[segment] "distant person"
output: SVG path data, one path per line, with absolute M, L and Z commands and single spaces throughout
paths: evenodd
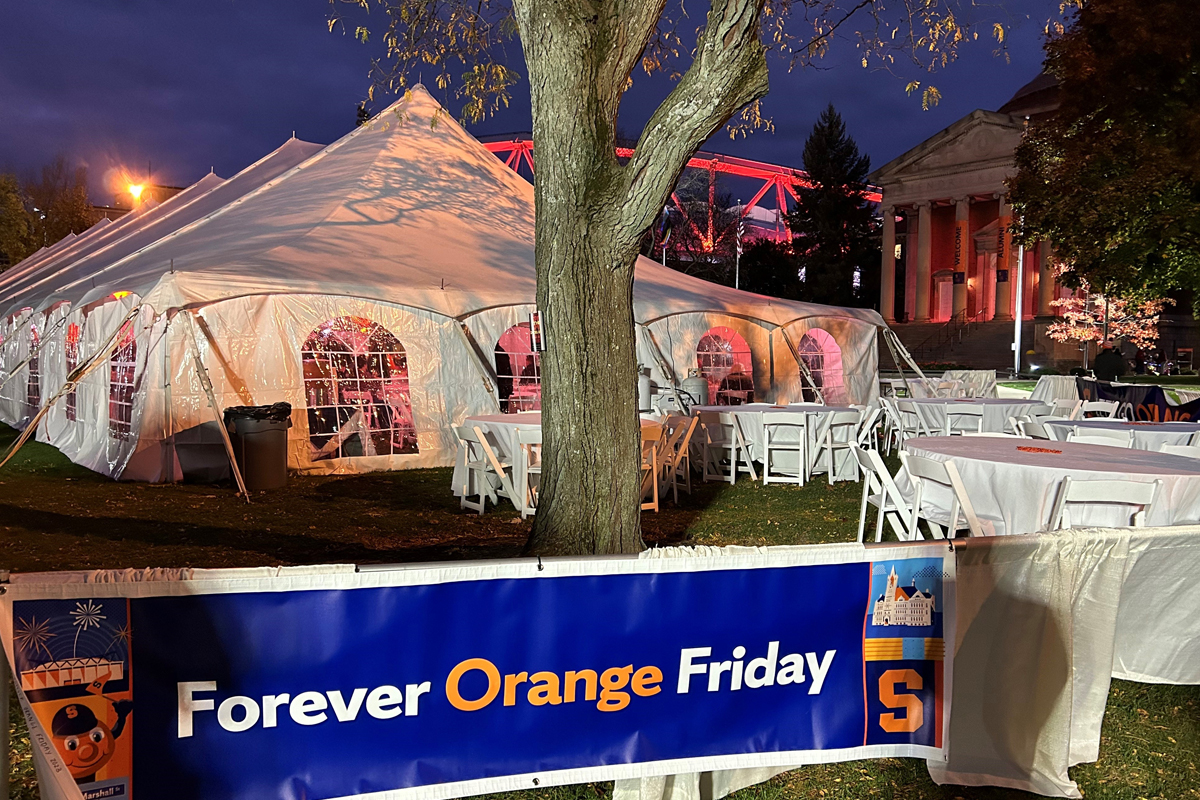
M 1098 380 L 1109 382 L 1115 381 L 1126 373 L 1126 364 L 1121 354 L 1110 345 L 1105 345 L 1102 351 L 1095 359 L 1093 371 Z

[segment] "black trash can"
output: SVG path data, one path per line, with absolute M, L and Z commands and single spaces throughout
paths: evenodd
M 281 488 L 287 484 L 287 431 L 291 426 L 291 407 L 289 403 L 277 403 L 269 406 L 241 406 L 226 408 L 224 412 L 224 421 L 231 438 L 237 462 L 248 491 L 252 492 Z

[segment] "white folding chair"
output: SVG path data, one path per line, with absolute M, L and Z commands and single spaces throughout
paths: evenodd
M 1083 402 L 1078 399 L 1057 399 L 1051 402 L 1053 415 L 1059 417 L 1070 419 L 1076 419 Z
M 920 520 L 924 518 L 934 538 L 953 538 L 959 528 L 966 527 L 972 537 L 985 535 L 955 464 L 905 453 L 902 460 L 914 486 L 909 530 L 917 533 Z M 951 508 L 946 513 L 923 504 L 927 482 L 937 483 L 951 490 Z
M 977 433 L 982 432 L 984 412 L 983 407 L 964 404 L 947 404 L 945 412 L 942 435 L 948 436 L 969 431 Z
M 880 402 L 884 417 L 883 439 L 886 446 L 885 452 L 890 455 L 894 446 L 898 447 L 902 444 L 903 426 L 899 412 L 896 406 L 896 400 L 892 397 L 881 397 Z
M 1193 444 L 1179 445 L 1163 444 L 1160 448 L 1160 452 L 1175 455 L 1193 458 L 1200 459 L 1200 445 Z
M 542 468 L 541 452 L 542 432 L 540 428 L 527 428 L 516 430 L 517 456 L 514 461 L 514 481 L 517 495 L 521 498 L 521 515 L 523 520 L 536 512 L 539 486 L 531 479 L 536 476 L 540 479 Z
M 662 426 L 643 426 L 641 430 L 641 446 L 642 498 L 641 509 L 659 511 L 659 468 L 658 453 L 663 431 Z M 651 499 L 646 501 L 648 494 Z
M 510 499 L 515 507 L 520 511 L 521 501 L 511 481 L 512 464 L 501 460 L 494 451 L 480 426 L 474 426 L 472 430 L 486 457 L 484 480 L 489 480 L 493 475 L 497 478 L 501 487 L 495 492 Z
M 793 482 L 800 486 L 804 485 L 806 474 L 807 413 L 799 412 L 763 413 L 764 443 L 762 474 L 763 484 Z M 795 454 L 796 474 L 784 473 L 775 466 L 773 456 L 781 453 Z M 772 469 L 781 474 L 772 476 Z
M 823 455 L 825 460 L 828 484 L 832 486 L 836 477 L 837 453 L 846 452 L 857 445 L 857 433 L 862 417 L 861 411 L 855 410 L 848 410 L 819 414 L 813 428 L 815 433 L 810 458 L 810 476 L 813 468 L 817 466 Z M 851 458 L 850 462 L 855 482 L 859 480 L 857 460 Z
M 863 417 L 856 437 L 859 445 L 871 449 L 877 449 L 878 443 L 878 437 L 879 421 L 883 410 L 873 402 L 867 406 L 863 413 Z
M 1133 441 L 1133 432 L 1109 430 L 1098 428 L 1073 428 L 1068 433 L 1066 441 L 1076 443 L 1131 448 Z
M 1009 416 L 1006 423 L 1007 432 L 1014 436 L 1026 438 L 1020 427 L 1020 423 L 1025 416 Z
M 918 538 L 907 526 L 912 513 L 910 505 L 898 488 L 877 451 L 860 447 L 852 449 L 864 477 L 858 532 L 858 542 L 863 541 L 868 504 L 875 506 L 878 511 L 875 529 L 875 542 L 882 541 L 883 521 L 887 519 L 898 540 L 909 541 Z
M 1047 440 L 1051 439 L 1051 436 L 1040 420 L 1035 419 L 1028 415 L 1023 415 L 1018 422 L 1019 428 L 1022 434 L 1027 438 Z
M 1048 530 L 1060 530 L 1072 527 L 1068 504 L 1117 505 L 1141 506 L 1132 516 L 1131 527 L 1143 527 L 1162 483 L 1161 479 L 1150 482 L 1137 482 L 1125 480 L 1109 480 L 1081 481 L 1066 476 L 1060 485 L 1057 497 L 1052 509 Z
M 668 416 L 665 421 L 667 437 L 660 451 L 660 493 L 664 493 L 669 486 L 673 494 L 674 503 L 678 504 L 678 482 L 681 477 L 685 483 L 684 489 L 689 495 L 691 491 L 690 476 L 690 440 L 699 423 L 698 417 Z
M 1081 404 L 1077 418 L 1082 419 L 1089 418 L 1089 415 L 1097 417 L 1116 417 L 1120 407 L 1120 403 L 1116 401 L 1088 401 Z
M 909 400 L 901 400 L 896 402 L 896 406 L 902 427 L 903 439 L 919 436 L 931 436 L 935 435 L 931 429 L 927 427 L 923 419 L 918 412 L 915 404 Z
M 474 431 L 468 427 L 455 426 L 453 430 L 458 440 L 462 456 L 466 469 L 460 489 L 460 508 L 472 510 L 482 515 L 486 509 L 486 503 L 490 499 L 494 505 L 498 503 L 498 498 L 488 477 L 489 467 L 487 458 Z M 475 496 L 479 498 L 477 502 L 470 499 Z

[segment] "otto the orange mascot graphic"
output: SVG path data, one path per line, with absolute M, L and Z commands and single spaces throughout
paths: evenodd
M 55 713 L 51 726 L 51 732 L 57 749 L 72 777 L 80 784 L 93 782 L 98 771 L 113 758 L 116 746 L 115 741 L 125 728 L 126 719 L 132 710 L 132 701 L 122 700 L 112 703 L 117 719 L 113 728 L 97 719 L 94 712 L 86 705 L 75 703 L 64 706 Z

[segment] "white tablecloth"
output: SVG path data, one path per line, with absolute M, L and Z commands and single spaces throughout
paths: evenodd
M 1007 425 L 1008 418 L 1032 413 L 1035 409 L 1043 412 L 1047 407 L 1041 402 L 1023 399 L 993 398 L 958 399 L 934 398 L 919 398 L 908 401 L 912 403 L 921 419 L 930 431 L 935 434 L 942 430 L 946 419 L 947 409 L 978 406 L 983 408 L 983 432 L 1009 432 Z M 974 418 L 959 418 L 955 422 L 954 430 L 974 430 Z
M 1055 376 L 1045 375 L 1040 377 L 1032 393 L 1032 399 L 1052 404 L 1054 400 L 1062 399 L 1079 400 L 1078 389 L 1075 376 Z
M 762 463 L 766 439 L 764 423 L 769 415 L 783 412 L 804 413 L 808 416 L 809 458 L 813 457 L 814 435 L 819 417 L 833 412 L 855 410 L 847 406 L 831 406 L 812 403 L 779 406 L 764 404 L 748 404 L 736 406 L 692 406 L 693 413 L 704 412 L 732 413 L 738 422 L 752 459 Z M 772 468 L 783 473 L 794 472 L 796 461 L 794 452 L 782 451 L 772 455 Z M 843 450 L 838 456 L 835 466 L 835 480 L 853 474 L 849 467 L 851 454 Z M 836 441 L 843 442 L 848 441 L 849 429 L 843 429 L 835 432 Z M 823 457 L 818 465 L 818 472 L 825 473 Z M 698 436 L 692 442 L 699 442 Z
M 1148 451 L 1106 446 L 1019 439 L 976 437 L 919 437 L 906 440 L 904 447 L 909 453 L 955 463 L 976 513 L 996 535 L 1032 533 L 1046 529 L 1061 480 L 1068 475 L 1077 480 L 1123 480 L 1151 482 L 1158 478 L 1164 481 L 1145 524 L 1149 526 L 1166 526 L 1200 522 L 1200 460 Z M 1128 526 L 1132 510 L 1128 505 L 1072 506 L 1072 521 L 1076 526 L 1119 527 Z M 949 489 L 929 483 L 923 501 L 948 513 L 952 497 Z M 896 479 L 901 492 L 911 493 L 911 481 L 903 469 Z M 1061 452 L 1032 452 L 1027 448 L 1056 450 Z
M 1066 441 L 1070 431 L 1078 429 L 1085 436 L 1088 429 L 1098 429 L 1122 431 L 1133 431 L 1133 447 L 1140 450 L 1157 451 L 1165 444 L 1176 445 L 1187 445 L 1194 434 L 1200 430 L 1200 423 L 1183 422 L 1179 423 L 1149 423 L 1104 419 L 1096 419 L 1047 421 L 1045 425 L 1047 432 L 1057 441 Z

